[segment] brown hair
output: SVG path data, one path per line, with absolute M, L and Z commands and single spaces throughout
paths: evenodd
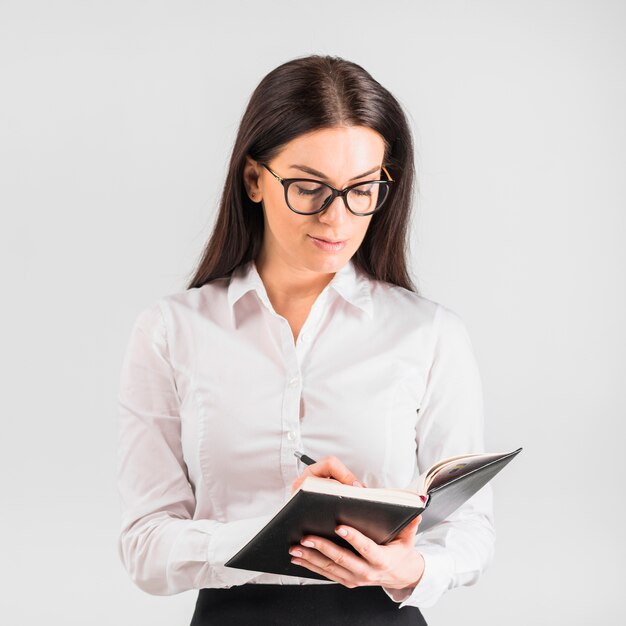
M 412 136 L 401 106 L 394 96 L 359 65 L 336 56 L 312 55 L 291 60 L 277 67 L 265 76 L 254 90 L 240 124 L 233 150 L 214 228 L 188 289 L 199 287 L 210 281 L 230 275 L 235 268 L 257 257 L 263 240 L 264 220 L 261 206 L 251 201 L 244 188 L 243 175 L 246 155 L 259 162 L 268 162 L 279 153 L 284 145 L 302 134 L 324 128 L 342 126 L 365 126 L 379 133 L 385 141 L 384 163 L 394 181 L 389 197 L 380 212 L 373 215 L 364 239 L 352 259 L 357 267 L 372 277 L 417 292 L 407 272 L 408 231 L 415 174 Z

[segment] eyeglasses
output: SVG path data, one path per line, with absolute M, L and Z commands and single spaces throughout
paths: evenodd
M 268 165 L 261 163 L 284 187 L 285 200 L 288 206 L 293 212 L 304 215 L 310 215 L 319 213 L 325 210 L 334 200 L 338 196 L 342 197 L 346 208 L 353 214 L 359 216 L 371 215 L 379 210 L 387 200 L 393 180 L 384 166 L 382 168 L 389 180 L 372 180 L 354 184 L 340 190 L 328 184 L 315 179 L 297 178 L 284 179 L 270 169 Z

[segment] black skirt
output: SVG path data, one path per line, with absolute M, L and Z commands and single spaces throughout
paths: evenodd
M 278 585 L 274 584 L 245 584 L 228 588 L 204 588 L 199 591 L 195 609 L 190 626 L 243 626 L 248 625 L 287 626 L 348 626 L 379 626 L 383 625 L 414 626 L 428 626 L 418 607 L 408 606 L 401 608 L 378 586 L 358 587 L 351 589 L 339 584 Z

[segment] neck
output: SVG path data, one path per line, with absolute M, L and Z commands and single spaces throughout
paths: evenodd
M 283 310 L 287 308 L 294 308 L 311 305 L 323 290 L 334 277 L 334 273 L 319 273 L 305 269 L 295 268 L 277 259 L 270 261 L 261 252 L 255 261 L 257 271 L 263 282 L 269 299 L 276 310 Z

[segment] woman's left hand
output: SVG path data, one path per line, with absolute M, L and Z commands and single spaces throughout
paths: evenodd
M 386 545 L 379 545 L 352 527 L 341 525 L 336 528 L 336 532 L 356 549 L 358 554 L 340 546 L 329 540 L 313 535 L 306 535 L 301 541 L 301 545 L 291 546 L 292 563 L 302 566 L 348 587 L 379 585 L 391 589 L 402 589 L 416 586 L 421 579 L 424 569 L 424 560 L 421 554 L 415 550 L 414 540 L 421 517 L 419 516 L 399 533 L 397 537 Z

